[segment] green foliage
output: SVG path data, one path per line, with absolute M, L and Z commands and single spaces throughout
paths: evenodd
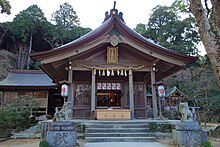
M 11 11 L 9 10 L 11 10 L 11 6 L 9 1 L 7 0 L 0 0 L 0 13 L 5 13 L 9 15 L 10 13 L 11 15 Z
M 80 22 L 78 17 L 76 13 L 71 5 L 67 3 L 63 3 L 65 4 L 60 5 L 60 9 L 53 13 L 52 16 L 52 20 L 56 22 L 55 23 L 59 26 L 61 26 L 68 29 L 74 27 L 79 26 L 79 24 Z
M 151 122 L 150 124 L 149 122 L 149 127 L 150 131 L 154 133 L 155 132 L 159 130 L 159 127 L 157 123 L 155 122 Z
M 194 55 L 198 53 L 198 50 L 196 46 L 200 40 L 197 27 L 196 27 L 194 18 L 190 17 L 183 19 L 183 20 L 178 17 L 176 13 L 170 8 L 172 7 L 161 6 L 157 6 L 152 10 L 153 12 L 150 16 L 149 21 L 147 25 L 142 24 L 138 24 L 135 29 L 135 31 L 136 31 L 145 37 L 152 40 L 153 42 L 162 46 L 181 53 L 190 55 Z
M 43 141 L 40 141 L 39 146 L 40 147 L 49 147 L 49 143 L 45 140 L 41 140 Z
M 0 128 L 1 130 L 8 129 L 13 129 L 20 130 L 25 129 L 29 127 L 33 121 L 29 118 L 31 114 L 31 109 L 38 109 L 39 107 L 39 106 L 38 102 L 33 99 L 32 97 L 28 96 L 17 96 L 13 102 L 7 105 L 0 110 Z
M 203 147 L 212 147 L 211 141 L 209 140 L 205 140 L 207 141 L 203 141 L 201 145 Z
M 47 21 L 44 15 L 44 14 L 40 8 L 36 5 L 33 5 L 22 11 L 17 15 L 16 15 L 11 26 L 12 32 L 19 38 L 20 38 L 23 43 L 27 43 L 32 34 L 38 31 L 44 31 L 41 29 L 45 28 L 45 25 Z

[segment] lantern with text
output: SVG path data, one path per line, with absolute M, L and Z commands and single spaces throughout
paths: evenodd
M 66 97 L 68 96 L 68 85 L 67 84 L 63 84 L 61 87 L 61 96 Z
M 159 85 L 158 88 L 158 96 L 161 97 L 165 97 L 165 90 L 163 85 Z

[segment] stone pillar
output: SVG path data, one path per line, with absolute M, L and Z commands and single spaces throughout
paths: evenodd
M 73 95 L 73 73 L 72 66 L 72 62 L 69 62 L 68 73 L 68 82 L 70 83 L 68 89 L 69 89 L 68 92 L 68 97 L 67 102 L 70 103 L 71 103 L 71 119 L 73 116 L 73 98 L 74 100 Z
M 151 70 L 151 81 L 152 95 L 153 110 L 153 114 L 155 120 L 158 116 L 157 101 L 156 91 L 155 78 L 155 67 L 152 67 Z
M 133 74 L 131 69 L 129 69 L 129 92 L 130 106 L 131 115 L 131 119 L 134 119 L 134 97 L 133 90 L 134 92 L 133 87 Z
M 95 111 L 96 101 L 95 88 L 96 90 L 95 85 L 95 77 L 96 75 L 94 71 L 96 69 L 92 69 L 92 78 L 91 93 L 91 117 L 94 118 L 95 116 Z

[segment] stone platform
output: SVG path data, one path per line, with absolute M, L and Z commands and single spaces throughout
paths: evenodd
M 184 121 L 177 123 L 175 127 L 175 130 L 173 130 L 173 138 L 175 142 L 177 145 L 186 146 L 197 146 L 201 145 L 203 141 L 207 140 L 207 132 L 202 130 L 202 129 L 198 122 L 190 121 Z

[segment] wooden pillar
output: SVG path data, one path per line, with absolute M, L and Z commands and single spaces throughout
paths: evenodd
M 147 118 L 147 111 L 148 113 L 147 106 L 147 97 L 146 92 L 147 94 L 146 87 L 146 81 L 144 81 L 144 86 L 143 84 L 144 91 L 143 89 L 144 95 L 144 100 L 145 114 L 145 118 Z
M 95 77 L 96 75 L 94 71 L 96 69 L 92 69 L 92 78 L 91 93 L 91 116 L 94 120 L 95 118 L 95 109 L 96 103 L 95 88 Z
M 68 97 L 67 101 L 71 103 L 71 109 L 72 107 L 71 112 L 71 117 L 73 117 L 73 98 L 74 100 L 73 95 L 73 73 L 72 66 L 72 62 L 69 62 L 68 73 L 68 82 L 70 83 L 68 87 L 69 91 L 68 89 Z
M 134 93 L 133 86 L 133 74 L 131 69 L 129 69 L 129 93 L 130 105 L 131 115 L 131 119 L 134 119 L 134 96 L 133 91 Z
M 155 67 L 152 67 L 151 70 L 151 81 L 152 95 L 153 110 L 153 114 L 155 120 L 158 116 L 157 101 L 156 91 L 155 78 Z

